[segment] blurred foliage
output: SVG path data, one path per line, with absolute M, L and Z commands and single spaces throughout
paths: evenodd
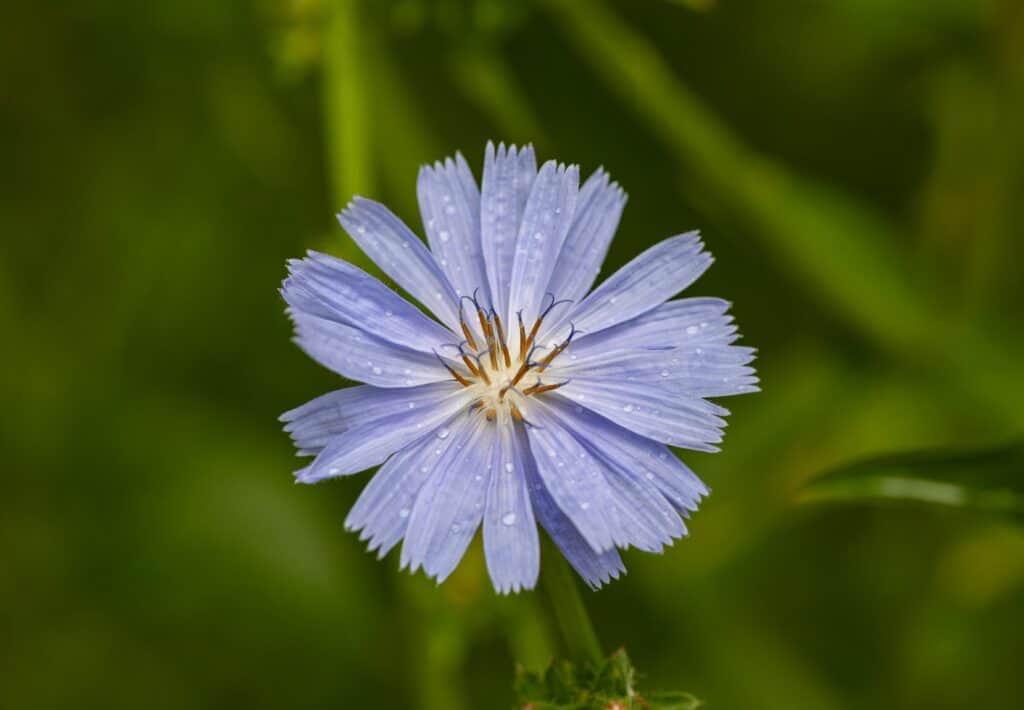
M 539 674 L 556 649 L 533 594 L 501 599 L 491 593 L 478 544 L 445 586 L 399 573 L 394 556 L 379 562 L 340 524 L 366 477 L 301 488 L 288 475 L 297 465 L 276 414 L 341 383 L 294 348 L 276 289 L 287 258 L 312 247 L 362 261 L 332 217 L 355 191 L 386 202 L 416 228 L 416 167 L 460 149 L 478 171 L 485 140 L 535 141 L 540 155 L 607 169 L 632 195 L 604 273 L 665 236 L 699 226 L 718 261 L 692 293 L 730 298 L 748 343 L 760 348 L 764 393 L 727 402 L 735 413 L 722 454 L 682 454 L 715 491 L 689 523 L 692 535 L 662 556 L 627 553 L 628 576 L 586 599 L 604 642 L 628 647 L 649 688 L 684 688 L 720 708 L 1014 708 L 1024 706 L 1024 533 L 1018 525 L 951 506 L 794 506 L 803 485 L 820 474 L 892 451 L 978 448 L 1019 439 L 1024 418 L 1024 290 L 1020 289 L 1024 244 L 1024 6 L 1017 0 L 836 0 L 677 2 L 662 0 L 276 0 L 146 4 L 89 0 L 11 5 L 0 33 L 0 130 L 5 166 L 0 202 L 0 383 L 4 489 L 0 504 L 0 707 L 255 707 L 508 708 L 515 661 Z M 1005 484 L 1019 491 L 1020 467 L 1005 468 Z M 961 483 L 980 470 L 972 463 L 956 474 Z
M 806 503 L 825 502 L 846 502 L 858 500 L 884 500 L 910 501 L 955 507 L 971 508 L 1015 516 L 1024 522 L 1024 443 L 1016 443 L 989 450 L 966 453 L 943 451 L 918 452 L 874 458 L 845 465 L 811 481 L 798 493 L 798 501 Z

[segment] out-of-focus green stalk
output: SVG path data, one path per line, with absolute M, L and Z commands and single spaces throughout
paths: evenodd
M 328 0 L 323 35 L 323 90 L 326 139 L 332 191 L 335 205 L 339 209 L 349 201 L 354 194 L 372 194 L 374 180 L 371 156 L 371 117 L 367 86 L 368 68 L 366 64 L 364 46 L 365 36 L 361 26 L 360 0 Z
M 903 262 L 890 224 L 843 194 L 799 178 L 750 150 L 709 112 L 699 99 L 674 77 L 671 70 L 648 41 L 619 20 L 602 1 L 548 0 L 547 4 L 579 50 L 664 141 L 672 147 L 693 187 L 730 219 L 735 219 L 765 242 L 791 271 L 796 273 L 837 312 L 885 350 L 933 369 L 966 397 L 998 411 L 1017 425 L 1024 424 L 1024 411 L 1017 402 L 1024 393 L 1024 379 L 1010 352 L 1019 348 L 1018 338 L 1003 338 L 998 346 L 975 325 L 958 331 L 901 266 Z
M 547 537 L 543 535 L 543 545 L 541 553 L 541 569 L 540 582 L 543 586 L 549 599 L 554 617 L 571 658 L 575 661 L 598 665 L 603 661 L 604 655 L 594 629 L 580 595 L 576 579 L 561 553 Z
M 453 76 L 462 89 L 488 116 L 498 127 L 504 139 L 519 142 L 544 143 L 543 130 L 528 99 L 501 56 L 491 50 L 478 46 L 469 46 L 455 53 L 450 63 Z

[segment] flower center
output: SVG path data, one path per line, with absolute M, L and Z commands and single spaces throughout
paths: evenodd
M 473 298 L 463 297 L 473 303 L 483 336 L 483 341 L 467 324 L 460 308 L 460 324 L 465 341 L 457 346 L 460 360 L 465 370 L 442 359 L 442 363 L 458 383 L 471 390 L 475 397 L 470 408 L 482 410 L 488 420 L 494 421 L 502 410 L 517 420 L 523 421 L 521 406 L 529 397 L 556 390 L 566 382 L 546 384 L 542 374 L 560 354 L 568 347 L 576 333 L 574 326 L 566 338 L 549 349 L 539 359 L 535 359 L 538 350 L 547 349 L 535 342 L 545 317 L 560 302 L 554 301 L 540 313 L 529 331 L 518 314 L 518 342 L 511 345 L 501 318 L 493 309 L 488 314 Z

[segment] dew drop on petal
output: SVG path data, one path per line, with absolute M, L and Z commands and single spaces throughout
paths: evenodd
M 506 462 L 504 466 L 505 470 L 510 473 L 514 472 L 514 467 L 513 463 L 509 462 Z
M 446 230 L 441 230 L 438 235 L 441 242 L 448 242 L 450 238 L 450 233 Z
M 446 428 L 442 428 L 437 432 L 437 436 L 439 439 L 443 439 L 447 438 L 449 434 L 449 430 Z
M 585 510 L 589 509 L 590 505 L 590 503 L 585 501 L 580 504 L 581 510 Z
M 341 470 L 339 468 L 333 467 L 328 470 L 328 473 L 334 475 L 334 474 L 338 474 Z
M 628 413 L 628 412 L 632 412 L 634 409 L 634 405 L 630 404 L 626 404 L 623 408 L 624 411 Z
M 506 514 L 502 518 L 502 523 L 506 526 L 510 526 L 515 524 L 516 520 L 516 514 L 511 512 Z
M 402 519 L 407 518 L 410 514 L 410 510 L 407 508 L 403 508 L 399 511 L 399 515 Z
M 375 366 L 371 369 L 375 375 L 379 375 L 382 374 L 382 369 L 379 367 Z
M 699 328 L 697 326 L 691 325 L 686 328 L 686 333 L 689 335 L 695 335 L 699 332 Z

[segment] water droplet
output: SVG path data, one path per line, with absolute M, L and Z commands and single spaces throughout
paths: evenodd
M 390 310 L 386 310 L 385 312 L 385 316 L 387 317 L 391 317 L 393 316 L 393 312 Z
M 580 505 L 581 509 L 585 510 L 589 509 L 591 503 L 587 502 L 582 502 Z
M 449 434 L 449 430 L 446 428 L 442 428 L 442 429 L 438 431 L 437 436 L 439 439 L 443 439 L 447 438 Z
M 381 375 L 383 370 L 379 367 L 375 366 L 371 369 L 375 375 Z
M 513 463 L 507 461 L 504 465 L 505 470 L 510 473 L 514 472 L 514 467 Z
M 334 475 L 334 474 L 338 474 L 341 470 L 338 468 L 334 467 L 329 469 L 328 473 Z
M 445 213 L 451 215 L 455 214 L 455 208 L 453 205 L 449 205 L 445 207 Z
M 366 230 L 365 226 L 359 225 L 361 226 L 357 227 L 357 232 L 361 234 L 365 234 Z
M 403 241 L 402 243 L 402 247 L 405 249 L 407 249 L 411 248 L 411 246 L 409 242 L 407 241 Z
M 686 328 L 686 333 L 689 335 L 695 335 L 699 332 L 699 328 L 696 326 L 691 325 Z
M 478 474 L 474 476 L 474 480 L 477 481 L 483 480 L 482 479 L 482 475 Z
M 515 524 L 516 520 L 516 514 L 511 512 L 506 514 L 502 518 L 502 523 L 506 526 L 510 526 Z
M 533 234 L 533 238 L 535 241 L 542 242 L 545 238 L 543 233 L 539 231 Z
M 628 413 L 628 412 L 632 412 L 634 409 L 634 405 L 630 404 L 626 404 L 623 408 L 624 411 Z
M 438 235 L 440 240 L 445 243 L 449 241 L 450 237 L 450 233 L 446 230 L 441 230 Z
M 399 511 L 399 515 L 402 519 L 407 518 L 410 514 L 410 510 L 407 508 L 403 508 Z
M 615 304 L 617 300 L 617 297 L 613 296 L 609 298 L 608 301 L 611 304 Z
M 649 472 L 646 474 L 646 478 L 649 480 L 653 480 L 654 478 L 654 474 Z
M 452 533 L 457 533 L 461 530 L 461 526 L 457 523 L 453 523 L 450 528 Z
M 416 405 L 415 404 L 414 402 L 408 402 L 407 405 L 408 409 L 414 409 Z
M 662 370 L 660 374 L 661 378 L 667 378 L 671 375 L 670 374 L 668 370 Z

